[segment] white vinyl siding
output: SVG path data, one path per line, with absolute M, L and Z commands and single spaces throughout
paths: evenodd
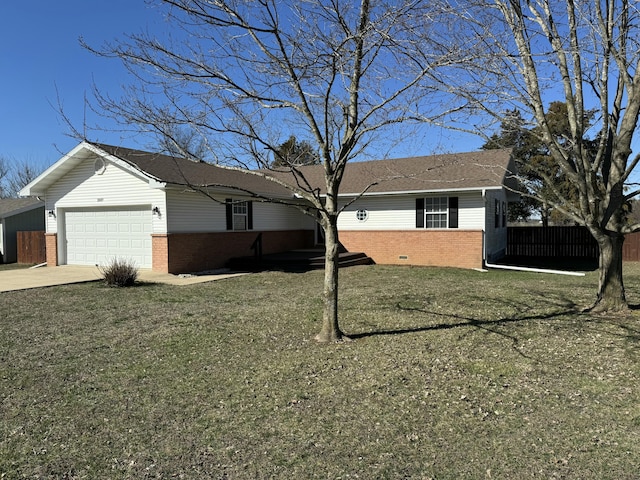
M 402 195 L 395 196 L 388 195 L 383 197 L 362 197 L 348 207 L 338 218 L 338 228 L 344 230 L 416 230 L 416 196 Z M 433 197 L 439 197 L 458 196 L 458 229 L 484 230 L 484 204 L 481 192 L 465 193 L 453 193 L 445 195 L 433 195 Z M 357 210 L 366 210 L 368 214 L 365 222 L 357 220 Z
M 167 195 L 168 209 L 168 233 L 220 232 L 226 230 L 226 211 L 225 198 L 231 198 L 235 201 L 241 201 L 245 199 L 238 197 L 220 197 L 216 201 L 201 194 L 193 192 L 169 191 Z M 277 204 L 252 201 L 253 230 L 265 231 L 314 229 L 314 220 L 293 207 Z
M 46 199 L 46 211 L 55 209 L 56 217 L 47 217 L 47 232 L 54 233 L 58 231 L 59 219 L 65 213 L 59 209 L 80 208 L 96 208 L 119 207 L 131 205 L 149 205 L 150 210 L 153 206 L 158 206 L 161 216 L 153 216 L 153 233 L 166 233 L 165 218 L 165 196 L 162 190 L 149 188 L 148 181 L 130 172 L 111 162 L 106 162 L 106 167 L 103 173 L 99 175 L 95 173 L 94 158 L 85 160 L 65 175 L 48 189 Z
M 269 203 L 253 202 L 253 230 L 267 231 L 292 230 L 311 230 L 315 228 L 315 222 L 313 218 L 303 213 L 294 207 Z
M 220 232 L 226 230 L 226 206 L 219 202 L 224 202 L 224 198 L 215 201 L 197 192 L 167 191 L 168 218 L 168 223 L 167 228 L 169 233 L 201 233 Z

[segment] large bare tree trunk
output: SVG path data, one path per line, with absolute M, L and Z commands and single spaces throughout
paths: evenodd
M 334 342 L 347 339 L 339 327 L 338 308 L 339 264 L 339 244 L 337 222 L 337 215 L 331 215 L 323 221 L 323 226 L 325 237 L 325 272 L 323 294 L 323 315 L 322 328 L 315 338 L 317 342 Z
M 599 312 L 624 310 L 628 308 L 623 281 L 623 251 L 624 235 L 616 232 L 607 232 L 603 233 L 594 234 L 599 246 L 599 282 L 597 298 L 595 303 L 590 309 L 590 311 Z

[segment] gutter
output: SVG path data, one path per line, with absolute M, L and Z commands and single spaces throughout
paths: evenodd
M 508 265 L 491 264 L 485 263 L 485 268 L 491 268 L 498 269 L 519 271 L 540 273 L 553 274 L 565 275 L 574 276 L 585 276 L 585 273 L 581 272 L 577 272 L 558 270 L 529 267 L 512 266 Z

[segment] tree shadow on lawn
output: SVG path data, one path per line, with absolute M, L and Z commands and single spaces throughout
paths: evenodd
M 608 330 L 608 333 L 634 343 L 640 343 L 640 328 L 635 328 L 627 323 L 631 321 L 638 321 L 635 317 L 626 316 L 617 318 L 608 316 L 596 317 L 584 312 L 575 304 L 569 300 L 560 298 L 555 301 L 557 309 L 551 312 L 534 314 L 535 307 L 528 305 L 517 305 L 517 311 L 514 315 L 495 319 L 477 318 L 456 313 L 442 313 L 425 308 L 404 306 L 400 302 L 396 302 L 395 309 L 407 312 L 415 312 L 431 316 L 457 320 L 456 322 L 390 330 L 379 330 L 350 334 L 350 338 L 355 340 L 375 336 L 397 335 L 435 331 L 441 331 L 469 327 L 483 330 L 503 337 L 512 341 L 512 348 L 524 357 L 529 358 L 518 347 L 520 340 L 516 336 L 508 334 L 500 330 L 499 327 L 531 321 L 540 321 L 558 319 L 568 315 L 577 316 L 584 316 L 588 320 L 583 328 L 597 329 L 598 325 L 620 328 L 622 333 L 616 333 Z M 550 300 L 542 293 L 537 294 L 548 302 Z M 640 309 L 640 306 L 634 306 L 633 309 Z M 503 301 L 502 304 L 514 305 Z
M 518 347 L 520 340 L 516 336 L 508 334 L 500 330 L 499 327 L 522 322 L 548 320 L 558 318 L 568 315 L 580 315 L 582 311 L 572 302 L 561 298 L 557 303 L 558 309 L 550 312 L 534 314 L 529 312 L 535 311 L 534 307 L 519 305 L 517 307 L 518 312 L 512 316 L 495 319 L 477 318 L 456 313 L 442 313 L 425 308 L 404 306 L 400 302 L 396 303 L 395 308 L 405 312 L 415 312 L 431 316 L 457 320 L 456 322 L 390 330 L 379 330 L 350 334 L 350 338 L 355 340 L 375 336 L 396 335 L 456 329 L 468 327 L 479 329 L 504 337 L 512 342 L 512 347 L 521 355 L 528 358 Z
M 470 317 L 466 317 L 455 314 L 446 314 L 410 307 L 403 307 L 398 304 L 397 308 L 404 311 L 418 312 L 431 315 L 465 320 L 457 323 L 444 323 L 426 326 L 392 330 L 380 330 L 353 334 L 349 334 L 350 338 L 356 339 L 374 336 L 394 335 L 453 329 L 464 327 L 472 327 L 488 329 L 488 326 L 499 326 L 531 320 L 544 320 L 572 313 L 580 313 L 574 309 L 542 315 L 533 315 L 528 317 L 516 318 L 505 318 L 493 320 L 481 320 Z
M 623 313 L 619 315 L 613 314 L 602 314 L 591 316 L 590 321 L 583 328 L 600 333 L 606 333 L 610 335 L 618 337 L 628 342 L 635 350 L 640 342 L 640 318 L 635 314 L 628 315 Z M 630 305 L 631 313 L 640 309 L 640 305 Z M 619 329 L 621 332 L 612 331 L 612 328 Z

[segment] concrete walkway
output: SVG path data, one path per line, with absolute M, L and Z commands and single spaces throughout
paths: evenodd
M 98 268 L 90 266 L 79 266 L 63 265 L 65 266 L 16 269 L 0 271 L 0 292 L 20 290 L 68 284 L 88 282 L 100 280 L 102 276 Z M 138 281 L 142 282 L 170 284 L 179 286 L 207 282 L 247 274 L 224 272 L 207 274 L 177 275 L 158 273 L 150 270 L 140 269 L 138 277 Z

